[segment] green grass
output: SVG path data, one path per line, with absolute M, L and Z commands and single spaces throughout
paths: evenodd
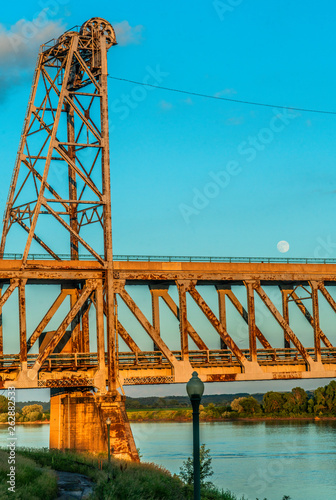
M 0 450 L 0 498 L 5 499 L 7 498 L 23 500 L 51 500 L 57 497 L 57 483 L 56 474 L 49 469 L 44 469 L 37 465 L 35 461 L 29 458 L 16 454 L 15 473 L 15 493 L 8 491 L 9 484 L 7 483 L 9 470 L 8 457 L 8 452 Z
M 193 498 L 193 492 L 191 487 L 186 485 L 176 476 L 171 475 L 170 472 L 154 464 L 143 463 L 139 464 L 112 459 L 110 467 L 105 456 L 90 456 L 69 451 L 63 452 L 57 450 L 39 449 L 20 449 L 16 451 L 26 460 L 34 460 L 40 467 L 50 467 L 69 472 L 78 472 L 88 476 L 97 484 L 91 500 L 188 500 Z M 238 500 L 233 494 L 213 489 L 202 491 L 202 500 Z M 49 497 L 43 496 L 45 500 Z M 102 464 L 102 470 L 99 469 Z
M 193 500 L 192 486 L 185 485 L 177 476 L 154 464 L 144 463 L 139 464 L 112 459 L 109 466 L 105 456 L 96 456 L 68 451 L 64 452 L 57 450 L 20 448 L 16 450 L 17 471 L 16 482 L 16 494 L 8 492 L 5 482 L 8 471 L 7 452 L 0 451 L 0 498 L 16 498 L 24 500 L 51 500 L 55 498 L 57 489 L 55 475 L 51 469 L 80 473 L 90 477 L 96 486 L 90 500 Z M 213 487 L 202 490 L 201 500 L 244 500 L 227 491 L 221 491 Z

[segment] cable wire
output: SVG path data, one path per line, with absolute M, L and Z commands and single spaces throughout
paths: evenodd
M 336 115 L 336 111 L 325 110 L 321 110 L 288 106 L 271 104 L 263 103 L 259 102 L 242 100 L 231 98 L 211 95 L 167 87 L 160 86 L 142 82 L 111 76 L 109 74 L 109 78 L 120 81 L 122 81 L 138 85 L 155 88 L 167 91 L 189 95 L 193 96 L 219 100 L 244 104 L 263 107 L 283 109 L 295 111 L 314 113 L 321 114 L 325 114 Z

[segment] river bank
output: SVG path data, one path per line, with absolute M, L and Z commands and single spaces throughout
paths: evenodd
M 312 415 L 288 416 L 269 416 L 265 415 L 241 416 L 237 414 L 231 416 L 217 417 L 205 416 L 201 414 L 200 417 L 200 422 L 225 422 L 248 421 L 252 422 L 275 421 L 307 421 L 316 422 L 321 420 L 326 421 L 336 421 L 336 416 L 323 416 L 319 417 Z M 192 422 L 192 410 L 168 410 L 143 410 L 127 412 L 128 417 L 130 422 L 162 422 L 166 423 L 171 422 Z
M 50 424 L 50 420 L 45 420 L 41 421 L 27 421 L 23 422 L 17 421 L 15 422 L 14 426 L 19 425 L 31 425 Z M 6 426 L 11 425 L 7 422 L 0 422 L 0 426 Z
M 139 410 L 138 412 L 132 411 L 126 413 L 130 422 L 149 423 L 154 421 L 160 423 L 167 423 L 171 422 L 182 423 L 192 422 L 192 410 Z M 315 422 L 322 421 L 336 421 L 336 416 L 323 416 L 319 417 L 315 416 L 288 416 L 284 417 L 276 416 L 268 416 L 262 415 L 260 416 L 238 416 L 219 418 L 205 417 L 201 417 L 200 421 L 205 423 L 218 422 L 234 422 L 241 421 L 248 422 L 291 421 Z M 42 420 L 44 421 L 22 422 L 16 422 L 15 425 L 37 425 L 50 424 L 50 420 Z M 0 422 L 0 426 L 8 426 L 8 422 Z M 179 413 L 183 411 L 187 413 L 183 415 Z

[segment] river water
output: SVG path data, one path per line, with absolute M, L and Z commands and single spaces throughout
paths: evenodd
M 284 421 L 262 422 L 241 422 L 201 423 L 201 440 L 211 452 L 214 475 L 211 479 L 219 487 L 233 491 L 239 498 L 243 495 L 250 500 L 260 499 L 281 500 L 284 495 L 289 495 L 292 500 L 336 500 L 336 422 Z M 174 473 L 178 473 L 183 460 L 192 454 L 192 425 L 188 423 L 150 423 L 133 423 L 132 428 L 137 446 L 142 456 L 142 461 L 153 462 L 160 465 Z M 49 425 L 17 425 L 16 430 L 17 446 L 47 447 L 49 438 Z M 8 436 L 6 427 L 0 426 L 0 446 L 6 446 Z

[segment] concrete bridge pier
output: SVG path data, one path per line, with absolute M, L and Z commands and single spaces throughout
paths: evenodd
M 93 453 L 107 452 L 108 447 L 106 418 L 111 418 L 110 434 L 111 456 L 120 459 L 139 461 L 138 455 L 125 408 L 125 397 L 118 394 L 96 395 L 90 392 L 80 392 L 69 389 L 64 390 L 52 389 L 50 411 L 50 448 L 65 450 L 70 449 L 83 452 L 87 451 Z

